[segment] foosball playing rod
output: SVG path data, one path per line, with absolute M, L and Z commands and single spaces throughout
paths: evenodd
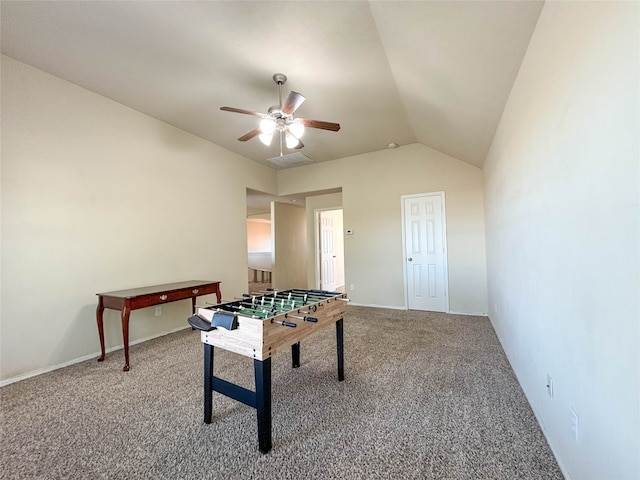
M 236 303 L 240 300 L 244 300 L 236 297 L 232 300 L 226 299 L 224 299 L 220 302 L 214 302 L 216 303 L 210 302 L 205 302 L 206 305 L 213 306 L 222 306 L 227 305 L 232 303 Z M 200 307 L 203 308 L 211 308 L 209 307 Z M 247 302 L 242 302 L 245 303 L 249 303 Z
M 261 293 L 266 296 L 292 297 L 290 296 L 307 297 L 320 298 L 322 299 L 331 298 L 331 296 L 315 292 L 302 290 L 286 290 L 282 291 L 270 290 L 262 290 Z
M 339 292 L 330 292 L 318 290 L 307 290 L 293 289 L 290 291 L 294 294 L 305 294 L 311 296 L 323 298 L 328 299 L 332 299 L 343 293 Z
M 340 295 L 342 292 L 335 292 L 316 289 L 305 289 L 295 288 L 284 290 L 279 290 L 271 288 L 267 288 L 265 291 L 269 293 L 285 293 L 294 292 L 304 294 L 321 295 L 326 297 L 329 296 Z
M 305 315 L 303 316 L 297 316 L 289 312 L 296 309 L 295 308 L 286 310 L 280 309 L 275 308 L 271 310 L 258 310 L 242 306 L 242 305 L 237 306 L 235 305 L 228 305 L 228 307 L 238 310 L 240 312 L 259 312 L 260 315 L 268 314 L 269 313 L 274 314 L 271 316 L 276 316 L 284 313 L 286 318 L 294 318 L 314 323 L 318 321 L 318 319 L 307 315 L 313 312 L 307 311 L 303 311 L 299 308 L 296 313 Z
M 244 300 L 247 304 L 251 297 L 251 304 L 255 306 L 265 306 L 269 305 L 276 306 L 277 301 L 281 301 L 281 307 L 284 308 L 285 304 L 291 305 L 291 309 L 294 309 L 297 302 L 301 306 L 305 306 L 305 304 L 315 303 L 324 299 L 315 299 L 311 300 L 301 299 L 302 297 L 297 296 L 293 298 L 279 297 L 268 295 L 264 295 L 257 297 L 253 296 L 253 297 L 244 294 L 243 298 L 236 298 L 236 300 Z
M 249 314 L 259 318 L 263 317 L 265 319 L 284 313 L 286 318 L 293 318 L 312 323 L 317 323 L 318 319 L 314 317 L 294 315 L 288 312 L 276 312 L 267 310 L 263 311 L 247 308 L 242 306 L 228 305 L 228 307 L 238 311 L 241 314 Z M 284 326 L 293 327 L 298 326 L 292 322 L 281 322 L 272 320 L 272 322 L 284 325 Z M 217 309 L 217 311 L 223 311 L 225 310 Z M 299 309 L 297 313 L 301 313 Z
M 297 300 L 302 299 L 302 303 L 316 303 L 324 301 L 330 302 L 334 297 L 328 295 L 304 293 L 304 291 L 295 292 L 293 293 L 289 291 L 275 291 L 267 290 L 259 292 L 263 294 L 257 297 L 246 294 L 242 295 L 247 299 L 252 298 L 253 303 L 259 299 L 260 303 L 263 304 L 271 299 Z
M 290 310 L 284 310 L 280 311 L 276 310 L 270 310 L 266 309 L 262 310 L 254 309 L 245 307 L 241 305 L 227 305 L 227 307 L 234 310 L 241 315 L 245 315 L 254 317 L 260 319 L 266 319 L 271 318 L 284 313 L 285 315 L 285 319 L 289 311 Z M 302 319 L 310 322 L 317 322 L 317 319 L 310 317 L 293 317 L 296 318 Z M 220 309 L 217 311 L 225 311 Z M 284 326 L 290 326 L 289 324 Z
M 242 298 L 235 297 L 233 301 L 225 300 L 221 303 L 204 302 L 208 304 L 216 306 L 240 301 L 240 305 L 253 309 L 261 307 L 270 307 L 274 312 L 280 309 L 280 313 L 284 313 L 285 310 L 294 310 L 296 306 L 301 307 L 308 306 L 313 310 L 319 306 L 324 306 L 319 302 L 326 301 L 329 303 L 330 299 L 327 298 L 295 294 L 290 293 L 286 295 L 282 292 L 273 292 L 272 296 L 270 291 L 269 294 L 259 297 L 243 294 Z M 262 311 L 257 315 L 261 316 L 268 312 Z M 340 300 L 348 302 L 350 299 L 338 298 Z M 299 300 L 303 305 L 295 305 Z M 233 305 L 226 305 L 232 308 Z M 251 304 L 249 301 L 251 297 Z M 278 306 L 278 299 L 280 304 Z
M 210 306 L 211 305 L 222 307 L 237 309 L 249 309 L 258 311 L 262 314 L 270 312 L 274 309 L 270 308 L 266 308 L 261 311 L 252 307 L 262 307 L 259 305 L 253 305 L 247 302 L 240 302 L 236 301 L 229 301 L 225 303 L 218 303 L 214 304 L 207 302 Z M 270 307 L 270 305 L 265 305 L 265 307 Z
M 290 310 L 276 310 L 278 309 L 268 310 L 266 309 L 262 311 L 241 306 L 231 306 L 231 308 L 237 309 L 238 313 L 243 314 L 249 314 L 265 319 L 277 316 L 282 314 L 286 314 Z
M 279 299 L 272 303 L 273 307 L 288 308 L 289 310 L 293 310 L 296 308 L 308 307 L 314 311 L 317 309 L 316 302 L 305 302 L 299 301 L 295 299 L 290 300 L 282 298 L 283 299 Z
M 337 300 L 345 302 L 349 302 L 352 301 L 348 298 L 345 298 L 333 296 L 321 297 L 317 296 L 317 294 L 311 294 L 307 297 L 317 299 L 316 301 L 321 301 L 326 300 L 328 304 L 331 300 Z M 300 294 L 295 294 L 294 292 L 293 296 L 298 296 L 299 298 Z M 340 292 L 335 292 L 338 293 Z
M 273 305 L 267 304 L 263 306 L 250 304 L 249 302 L 233 302 L 236 304 L 228 304 L 227 307 L 232 308 L 238 308 L 242 310 L 246 309 L 251 310 L 261 311 L 264 313 L 271 312 L 275 314 L 279 314 L 289 312 L 296 309 L 296 307 L 293 303 L 289 305 L 280 305 L 277 303 Z
M 309 293 L 297 292 L 293 291 L 295 292 L 290 292 L 286 295 L 293 297 L 305 297 L 309 299 L 315 299 L 319 301 L 326 300 L 330 300 L 334 298 L 334 296 L 329 295 L 325 295 L 314 293 Z
M 280 305 L 276 302 L 272 303 L 268 302 L 262 305 L 258 303 L 251 303 L 247 301 L 244 301 L 244 299 L 236 298 L 235 300 L 231 300 L 220 303 L 215 303 L 215 304 L 207 302 L 209 305 L 222 306 L 226 306 L 232 308 L 240 305 L 244 307 L 254 309 L 264 307 L 265 311 L 267 310 L 272 311 L 281 310 L 280 314 L 286 311 L 294 310 L 296 306 L 294 302 L 290 302 L 284 305 Z M 305 305 L 298 305 L 299 309 Z
M 293 322 L 281 321 L 277 321 L 272 319 L 270 323 L 274 323 L 279 324 L 284 326 L 293 328 L 297 327 L 297 324 Z
M 286 312 L 285 317 L 286 318 L 294 318 L 313 323 L 317 323 L 318 319 L 314 317 L 292 315 Z
M 327 295 L 320 293 L 301 290 L 281 291 L 276 291 L 264 290 L 260 292 L 266 296 L 289 297 L 294 297 L 292 296 L 300 297 L 304 297 L 324 299 L 332 298 L 334 295 Z
M 257 303 L 253 303 L 246 301 L 244 301 L 239 299 L 229 303 L 230 306 L 236 305 L 240 305 L 245 306 L 249 308 L 258 309 L 262 308 L 268 310 L 273 310 L 275 306 L 268 303 L 263 304 Z
M 316 307 L 315 302 L 306 302 L 309 304 L 305 306 L 305 302 L 300 301 L 296 299 L 276 298 L 271 298 L 271 300 L 250 303 L 247 297 L 235 300 L 236 302 L 240 300 L 243 305 L 250 305 L 253 307 L 271 306 L 273 308 L 278 308 L 284 311 L 285 309 L 290 310 L 294 310 L 297 306 L 298 308 L 305 307 L 309 307 L 315 311 Z M 261 297 L 262 299 L 267 297 Z
M 285 300 L 293 298 L 296 299 L 302 299 L 303 303 L 307 304 L 320 302 L 325 301 L 329 302 L 334 297 L 323 297 L 308 295 L 299 294 L 287 295 L 282 294 L 281 296 L 277 296 L 281 293 L 276 294 L 265 292 L 264 298 L 272 297 L 273 298 L 285 299 Z
M 235 313 L 241 314 L 245 316 L 251 316 L 255 318 L 262 319 L 266 319 L 275 316 L 270 310 L 263 311 L 252 309 L 242 306 L 230 305 L 226 305 L 226 307 L 235 311 Z

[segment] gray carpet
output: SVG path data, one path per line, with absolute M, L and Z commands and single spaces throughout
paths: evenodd
M 186 330 L 131 347 L 132 371 L 122 373 L 123 351 L 111 352 L 102 364 L 92 360 L 2 387 L 0 458 L 2 479 L 415 479 L 561 479 L 561 474 L 490 325 L 486 318 L 368 308 L 350 306 L 345 323 L 345 382 L 337 382 L 334 328 L 326 329 L 302 343 L 300 369 L 290 369 L 290 352 L 280 353 L 273 358 L 273 450 L 265 455 L 258 452 L 256 411 L 214 392 L 214 421 L 208 426 L 202 422 L 202 347 L 198 332 Z M 216 348 L 215 375 L 253 389 L 252 360 Z

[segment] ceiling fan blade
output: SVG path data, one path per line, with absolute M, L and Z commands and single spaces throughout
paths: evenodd
M 261 117 L 265 117 L 266 115 L 267 114 L 247 110 L 233 107 L 222 106 L 224 107 L 220 107 L 220 110 L 238 113 L 246 114 Z
M 292 115 L 300 106 L 305 101 L 305 97 L 299 93 L 294 91 L 291 91 L 285 100 L 281 108 L 282 113 L 289 115 Z
M 257 128 L 238 138 L 238 141 L 247 141 L 253 138 L 261 133 L 261 132 L 260 128 Z
M 340 124 L 330 122 L 298 118 L 296 120 L 300 121 L 304 125 L 307 127 L 327 130 L 334 131 L 339 131 L 341 127 L 340 128 Z

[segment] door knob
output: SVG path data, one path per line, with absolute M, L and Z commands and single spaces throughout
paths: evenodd
M 408 261 L 412 261 L 412 258 L 410 257 L 409 256 Z

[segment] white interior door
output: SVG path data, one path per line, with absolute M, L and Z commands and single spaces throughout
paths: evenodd
M 406 280 L 407 303 L 409 309 L 448 312 L 448 281 L 446 257 L 446 227 L 444 205 L 444 192 L 432 194 L 416 195 L 403 197 Z
M 335 250 L 335 241 L 334 220 L 332 215 L 320 212 L 319 218 L 320 226 L 320 288 L 323 290 L 334 291 L 336 287 L 335 270 L 335 261 L 336 257 Z

